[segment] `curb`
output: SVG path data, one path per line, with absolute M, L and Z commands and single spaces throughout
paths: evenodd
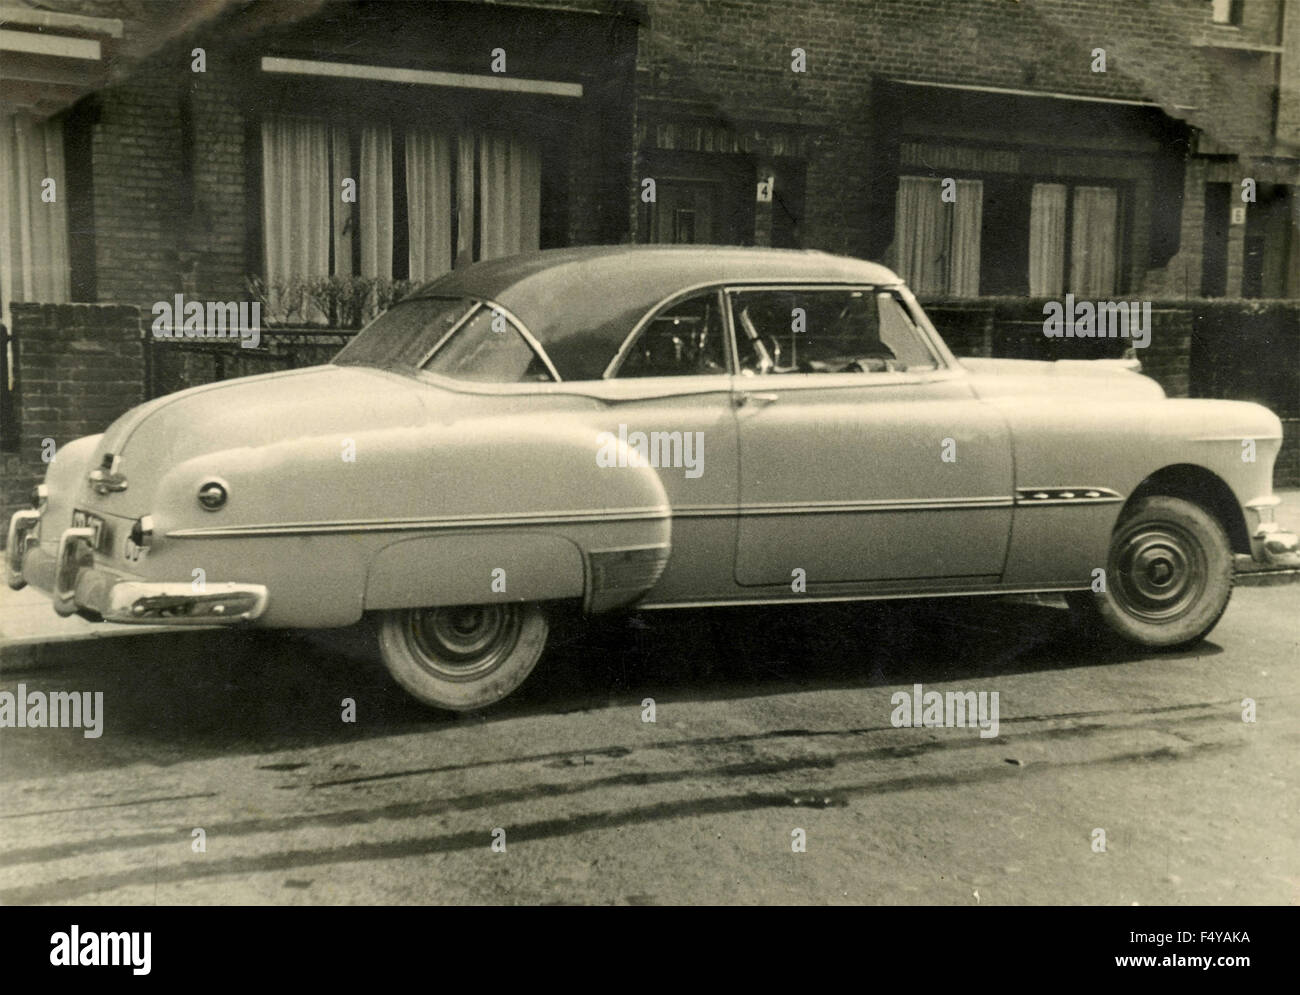
M 1243 571 L 1235 574 L 1235 586 L 1241 587 L 1258 586 L 1278 586 L 1293 583 L 1300 582 L 1300 569 L 1292 568 L 1277 570 Z
M 211 632 L 222 627 L 209 626 L 177 628 L 160 626 L 134 626 L 125 631 L 59 633 L 51 636 L 29 636 L 5 640 L 0 646 L 0 672 L 42 666 L 66 661 L 63 652 L 72 644 L 110 643 L 115 645 L 120 641 L 144 640 L 155 636 Z

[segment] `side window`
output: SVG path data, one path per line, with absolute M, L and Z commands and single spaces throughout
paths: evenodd
M 513 323 L 501 313 L 488 306 L 479 306 L 478 310 L 447 339 L 443 341 L 422 368 L 454 379 L 490 383 L 548 382 L 554 379 L 545 364 Z
M 681 301 L 655 316 L 641 330 L 613 376 L 622 378 L 724 374 L 728 372 L 727 347 L 717 291 L 710 291 Z
M 730 295 L 742 376 L 790 373 L 849 372 L 857 373 L 896 372 L 937 369 L 937 362 L 899 297 L 890 290 L 823 290 L 807 289 L 739 291 Z

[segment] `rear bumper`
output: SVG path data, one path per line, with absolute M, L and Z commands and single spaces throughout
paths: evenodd
M 175 626 L 229 624 L 255 621 L 266 611 L 269 593 L 264 585 L 223 582 L 149 582 L 121 575 L 95 565 L 90 529 L 70 528 L 63 531 L 54 557 L 29 537 L 40 517 L 36 511 L 19 511 L 12 517 L 7 535 L 6 570 L 8 585 L 17 591 L 29 583 L 51 596 L 55 612 L 64 616 L 77 614 L 95 621 Z
M 1267 566 L 1282 568 L 1300 568 L 1300 538 L 1294 533 L 1286 531 L 1275 520 L 1275 510 L 1282 500 L 1276 495 L 1249 501 L 1245 506 L 1250 537 L 1252 559 Z

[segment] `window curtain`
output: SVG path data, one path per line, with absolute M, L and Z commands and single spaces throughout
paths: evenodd
M 430 280 L 452 269 L 451 219 L 451 204 L 452 140 L 449 136 L 421 129 L 407 131 L 405 138 L 406 182 L 409 225 L 409 278 L 415 281 Z
M 981 180 L 957 180 L 955 203 L 945 203 L 942 198 L 942 181 L 937 178 L 905 176 L 899 178 L 895 227 L 896 265 L 900 274 L 918 295 L 978 296 L 979 286 L 983 184 Z
M 273 284 L 328 275 L 330 230 L 329 137 L 327 126 L 321 121 L 268 115 L 262 125 L 263 177 L 263 224 L 265 239 L 267 282 Z
M 938 295 L 946 292 L 947 255 L 950 241 L 948 215 L 941 200 L 941 186 L 939 180 L 925 177 L 901 176 L 899 180 L 896 208 L 895 235 L 898 272 L 917 295 Z
M 474 231 L 476 139 L 474 134 L 466 132 L 458 136 L 458 148 L 456 208 L 457 216 L 457 242 L 454 265 L 459 267 L 473 263 Z
M 10 325 L 9 304 L 15 302 L 67 303 L 70 298 L 70 276 L 62 125 L 60 121 L 37 122 L 25 115 L 0 117 L 0 321 Z M 54 202 L 42 200 L 43 182 L 47 177 L 54 180 Z
M 1059 297 L 1064 291 L 1064 263 L 1066 195 L 1066 185 L 1038 183 L 1033 185 L 1031 197 L 1029 263 L 1029 295 L 1036 297 Z
M 538 249 L 540 237 L 540 158 L 535 146 L 516 137 L 484 134 L 479 136 L 480 194 L 480 258 L 490 259 Z
M 358 179 L 358 200 L 361 247 L 361 276 L 392 279 L 393 213 L 392 149 L 392 130 L 388 124 L 367 125 L 361 131 L 360 154 L 360 175 Z
M 1112 187 L 1075 187 L 1073 195 L 1073 218 L 1071 244 L 1070 290 L 1078 296 L 1109 297 L 1115 293 L 1117 285 L 1118 239 L 1118 190 Z
M 353 230 L 357 222 L 357 204 L 353 201 L 343 201 L 343 182 L 348 179 L 356 180 L 356 174 L 353 170 L 349 132 L 345 128 L 333 127 L 331 131 L 331 159 L 333 178 L 330 188 L 330 196 L 333 214 L 332 236 L 334 253 L 333 275 L 350 276 L 354 273 L 353 258 Z
M 947 291 L 951 297 L 979 296 L 980 260 L 980 244 L 982 225 L 983 182 L 979 180 L 957 180 L 955 203 L 943 205 L 951 211 L 950 262 Z

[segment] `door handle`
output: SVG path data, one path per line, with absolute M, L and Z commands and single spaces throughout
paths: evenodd
M 779 394 L 770 392 L 742 392 L 735 395 L 733 399 L 734 406 L 739 408 L 751 403 L 766 405 L 774 403 L 779 400 Z

